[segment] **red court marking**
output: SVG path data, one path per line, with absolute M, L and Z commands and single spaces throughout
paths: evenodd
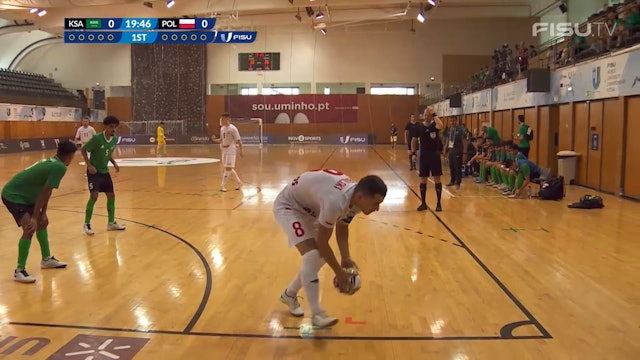
M 346 324 L 355 325 L 364 325 L 367 323 L 364 321 L 354 321 L 352 317 L 347 317 L 345 318 L 345 322 Z

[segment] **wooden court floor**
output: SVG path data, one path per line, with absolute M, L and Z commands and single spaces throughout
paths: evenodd
M 82 231 L 87 193 L 84 172 L 78 155 L 48 206 L 52 254 L 70 264 L 66 270 L 40 270 L 40 248 L 34 239 L 27 268 L 38 282 L 28 285 L 12 281 L 20 232 L 4 207 L 0 216 L 0 343 L 0 359 L 320 359 L 640 359 L 640 204 L 603 194 L 606 207 L 601 210 L 572 210 L 565 206 L 591 190 L 571 186 L 564 201 L 511 200 L 486 187 L 465 180 L 461 189 L 444 192 L 443 213 L 417 212 L 418 175 L 409 171 L 404 148 L 306 146 L 248 147 L 245 157 L 238 160 L 238 173 L 248 184 L 240 191 L 219 192 L 220 163 L 188 164 L 198 158 L 220 158 L 219 149 L 213 146 L 169 146 L 169 158 L 157 160 L 150 147 L 120 147 L 117 152 L 122 171 L 114 176 L 118 222 L 128 225 L 125 232 L 106 232 L 106 199 L 102 196 L 96 205 L 93 223 L 96 235 L 88 238 Z M 328 313 L 341 319 L 336 326 L 306 334 L 309 322 L 290 317 L 278 297 L 299 267 L 299 256 L 288 245 L 271 212 L 273 199 L 282 187 L 300 172 L 321 167 L 339 169 L 356 179 L 370 173 L 380 175 L 390 187 L 380 212 L 356 218 L 350 227 L 352 255 L 360 267 L 364 287 L 354 296 L 342 296 L 331 287 L 332 272 L 326 267 L 321 272 L 321 299 Z M 0 156 L 0 185 L 21 169 L 50 153 L 33 152 Z M 434 187 L 428 184 L 429 205 L 435 205 Z

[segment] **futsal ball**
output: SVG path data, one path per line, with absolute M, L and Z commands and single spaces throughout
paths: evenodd
M 344 294 L 352 295 L 356 293 L 361 287 L 361 279 L 356 268 L 344 268 L 345 271 L 351 275 L 349 279 L 350 280 L 351 288 L 351 292 Z M 337 277 L 334 276 L 333 283 L 335 288 L 339 290 L 338 284 Z

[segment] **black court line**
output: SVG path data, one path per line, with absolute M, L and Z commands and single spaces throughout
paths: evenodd
M 465 249 L 476 262 L 498 286 L 505 294 L 520 310 L 528 319 L 528 321 L 511 323 L 511 324 L 504 325 L 500 331 L 502 337 L 513 332 L 517 327 L 527 325 L 534 325 L 542 335 L 542 338 L 550 339 L 552 336 L 532 314 L 516 297 L 498 278 L 460 238 L 430 207 L 428 210 L 438 221 L 459 243 L 461 247 Z M 389 168 L 407 187 L 419 200 L 420 196 L 410 185 L 391 165 L 373 146 L 372 149 Z
M 206 275 L 206 281 L 205 290 L 200 303 L 194 315 L 182 332 L 186 334 L 190 333 L 203 313 L 211 293 L 212 285 L 212 272 L 210 267 L 203 254 L 192 244 L 183 238 L 175 234 L 151 224 L 148 224 L 128 219 L 117 217 L 117 219 L 136 224 L 162 232 L 178 240 L 187 246 L 197 255 L 205 269 Z M 84 214 L 83 211 L 65 209 L 55 208 L 49 208 L 49 210 L 55 210 L 59 211 Z M 93 214 L 96 216 L 106 217 L 105 215 Z
M 235 333 L 203 332 L 186 332 L 166 330 L 148 330 L 124 328 L 99 327 L 75 325 L 54 324 L 23 322 L 9 322 L 8 325 L 20 326 L 58 328 L 97 331 L 120 332 L 146 334 L 175 335 L 188 336 L 215 337 L 238 338 L 277 339 L 312 340 L 335 340 L 368 341 L 458 341 L 462 340 L 471 341 L 504 340 L 534 340 L 545 339 L 546 337 L 538 335 L 530 336 L 451 336 L 446 337 L 420 336 L 345 336 L 319 335 L 311 335 L 307 337 L 303 337 L 299 335 L 282 335 Z

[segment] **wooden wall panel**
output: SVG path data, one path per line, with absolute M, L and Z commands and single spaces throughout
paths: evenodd
M 558 168 L 557 154 L 560 150 L 558 142 L 559 132 L 559 106 L 553 105 L 548 108 L 548 128 L 546 132 L 539 131 L 540 136 L 538 136 L 539 158 L 542 158 L 541 152 L 544 146 L 547 150 L 547 159 L 548 167 L 552 169 L 552 174 L 557 174 Z
M 106 99 L 106 107 L 108 114 L 115 116 L 121 121 L 126 122 L 134 121 L 132 113 L 132 102 L 131 97 L 110 97 Z
M 600 189 L 600 183 L 602 164 L 602 135 L 603 129 L 602 125 L 603 121 L 603 100 L 598 100 L 589 102 L 589 128 L 587 170 L 587 186 L 597 189 Z M 595 134 L 598 138 L 598 143 L 593 145 L 593 137 Z
M 539 138 L 535 134 L 539 134 L 539 121 L 536 108 L 528 108 L 524 110 L 525 122 L 529 125 L 534 132 L 534 138 L 530 143 L 530 148 L 529 159 L 535 163 L 538 163 L 539 160 L 538 151 L 539 146 L 538 145 Z M 514 125 L 513 134 L 519 130 L 519 122 L 516 115 L 514 118 Z
M 551 168 L 549 159 L 550 145 L 553 139 L 549 137 L 550 131 L 550 110 L 549 106 L 542 106 L 538 108 L 538 131 L 534 133 L 534 140 L 537 140 L 538 146 L 538 159 L 537 163 L 539 166 L 547 168 L 547 167 Z
M 574 136 L 573 138 L 574 150 L 580 154 L 578 165 L 578 169 L 576 178 L 576 182 L 583 185 L 587 183 L 588 151 L 588 144 L 589 128 L 588 115 L 589 117 L 588 105 L 585 101 L 578 103 L 574 103 Z
M 602 139 L 602 167 L 601 190 L 606 192 L 618 194 L 622 184 L 623 160 L 624 118 L 624 98 L 620 98 L 604 99 L 604 106 L 603 124 Z
M 573 150 L 574 148 L 573 135 L 574 129 L 573 112 L 573 108 L 572 104 L 563 104 L 559 106 L 559 119 L 558 142 L 558 146 L 560 151 L 567 150 Z
M 635 134 L 640 133 L 640 101 L 640 96 L 627 98 L 626 117 L 626 127 L 624 131 L 626 139 L 624 178 L 624 195 L 640 199 L 640 166 L 638 160 L 638 154 L 640 154 L 640 141 L 637 140 Z

